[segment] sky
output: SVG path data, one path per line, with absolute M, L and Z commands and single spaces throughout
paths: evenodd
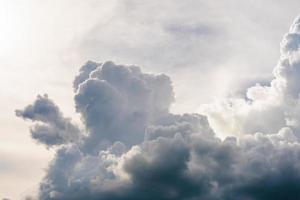
M 173 0 L 160 1 L 130 0 L 84 0 L 0 0 L 0 103 L 2 111 L 0 115 L 0 198 L 20 199 L 26 195 L 42 194 L 40 199 L 72 199 L 71 191 L 80 186 L 75 177 L 83 177 L 82 183 L 93 182 L 91 188 L 83 188 L 80 196 L 91 199 L 95 197 L 121 199 L 118 195 L 112 196 L 112 191 L 122 194 L 129 199 L 138 198 L 143 188 L 138 187 L 139 183 L 146 186 L 164 184 L 156 190 L 167 195 L 163 197 L 157 196 L 158 192 L 144 191 L 152 198 L 167 199 L 168 194 L 175 199 L 187 199 L 206 194 L 205 199 L 234 199 L 232 195 L 239 199 L 249 196 L 256 200 L 270 197 L 268 191 L 260 196 L 250 196 L 263 184 L 270 184 L 253 178 L 255 170 L 250 167 L 259 166 L 262 177 L 272 177 L 265 162 L 257 152 L 261 151 L 275 155 L 267 162 L 273 164 L 277 176 L 273 178 L 280 181 L 275 187 L 289 188 L 280 171 L 292 166 L 282 166 L 283 156 L 290 152 L 288 163 L 297 160 L 297 144 L 289 144 L 298 138 L 297 94 L 298 72 L 293 66 L 297 66 L 297 28 L 289 29 L 299 12 L 300 2 L 295 0 L 282 1 L 260 0 L 240 1 L 236 0 L 220 1 L 189 0 L 185 1 Z M 164 180 L 148 180 L 139 173 L 139 169 L 149 169 L 149 173 L 163 173 L 165 168 L 159 154 L 167 155 L 175 153 L 177 159 L 169 166 L 180 174 L 173 179 L 167 176 Z M 237 171 L 227 171 L 215 174 L 221 164 L 231 164 L 236 158 L 236 169 L 247 172 L 249 176 L 239 176 Z M 56 179 L 60 168 L 72 174 L 67 179 L 74 184 L 67 188 L 56 189 L 64 182 Z M 68 169 L 60 159 L 73 159 L 77 170 Z M 192 188 L 201 188 L 201 191 L 184 188 L 179 185 L 167 185 L 171 181 L 185 183 Z M 90 97 L 106 102 L 100 97 L 107 97 L 111 105 L 93 103 Z M 201 147 L 204 142 L 211 153 L 199 156 Z M 196 173 L 199 177 L 192 180 L 189 175 L 182 175 L 186 167 L 189 173 Z M 208 167 L 214 168 L 209 178 L 201 176 Z M 86 174 L 90 163 L 94 163 L 100 168 Z M 227 181 L 237 187 L 231 192 L 226 186 Z M 256 161 L 252 166 L 245 164 L 245 160 L 252 158 Z M 245 185 L 241 186 L 229 178 L 236 178 Z M 45 114 L 43 110 L 33 109 L 40 106 L 51 113 Z M 214 189 L 219 196 L 209 196 Z M 238 146 L 233 145 L 236 139 L 241 140 Z M 113 174 L 119 181 L 108 179 Z M 277 143 L 283 144 L 283 148 L 275 148 Z M 201 159 L 210 164 L 201 166 Z M 295 177 L 291 182 L 298 183 L 299 179 Z M 199 143 L 191 143 L 194 136 Z M 45 190 L 39 189 L 39 185 L 43 185 Z M 286 32 L 291 34 L 283 39 Z M 293 164 L 292 169 L 299 173 Z M 200 132 L 201 137 L 193 133 Z M 144 163 L 144 167 L 135 163 Z M 182 114 L 197 113 L 202 115 Z M 187 159 L 190 154 L 194 159 Z M 88 104 L 92 109 L 86 110 Z M 261 141 L 272 141 L 267 144 Z M 108 86 L 101 83 L 108 82 Z

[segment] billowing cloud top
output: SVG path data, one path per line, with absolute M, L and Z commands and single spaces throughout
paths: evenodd
M 236 135 L 253 134 L 257 132 L 261 132 L 265 134 L 277 133 L 283 127 L 289 127 L 293 129 L 295 134 L 300 138 L 299 127 L 300 129 L 299 103 L 300 81 L 300 59 L 299 55 L 300 35 L 300 19 L 298 16 L 295 20 L 288 33 L 284 37 L 281 43 L 281 56 L 279 61 L 273 72 L 274 78 L 269 85 L 262 86 L 258 84 L 248 89 L 246 95 L 246 99 L 229 99 L 220 103 L 207 106 L 203 109 L 208 116 L 211 123 L 214 127 L 214 130 L 223 135 Z
M 76 93 L 75 97 L 76 109 L 81 115 L 85 125 L 89 132 L 89 136 L 85 142 L 85 148 L 97 154 L 99 149 L 110 146 L 113 143 L 119 141 L 130 146 L 141 143 L 144 138 L 144 133 L 148 124 L 155 123 L 162 117 L 168 114 L 170 104 L 173 100 L 173 93 L 171 83 L 169 77 L 162 75 L 143 74 L 139 67 L 133 66 L 126 67 L 121 65 L 116 65 L 111 62 L 107 62 L 100 64 L 89 62 L 81 68 L 80 73 L 75 79 L 74 86 Z
M 274 71 L 274 78 L 268 86 L 257 85 L 248 89 L 246 99 L 230 99 L 224 102 L 210 105 L 203 108 L 209 118 L 198 114 L 190 114 L 176 115 L 169 112 L 169 108 L 174 99 L 171 81 L 166 75 L 144 74 L 139 67 L 118 65 L 111 62 L 100 63 L 88 62 L 82 67 L 74 82 L 76 112 L 80 113 L 85 130 L 81 130 L 68 119 L 64 117 L 57 106 L 46 96 L 39 96 L 35 102 L 24 109 L 16 111 L 18 116 L 38 122 L 31 129 L 33 138 L 49 147 L 55 145 L 57 150 L 55 157 L 49 166 L 46 175 L 40 184 L 39 193 L 36 198 L 42 200 L 147 200 L 194 200 L 198 199 L 209 200 L 265 200 L 300 199 L 300 163 L 299 122 L 300 62 L 299 58 L 300 18 L 297 18 L 281 44 L 281 58 Z M 225 136 L 224 140 L 219 139 L 219 135 Z

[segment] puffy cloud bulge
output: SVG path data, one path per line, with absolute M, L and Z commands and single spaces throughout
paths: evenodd
M 225 135 L 237 135 L 252 134 L 258 132 L 269 134 L 278 132 L 283 127 L 288 127 L 292 129 L 294 133 L 299 137 L 299 130 L 300 126 L 299 121 L 299 107 L 300 77 L 300 62 L 299 51 L 300 37 L 299 33 L 300 21 L 298 17 L 291 26 L 289 31 L 284 37 L 280 45 L 281 47 L 281 56 L 273 72 L 275 78 L 267 85 L 262 85 L 258 84 L 252 87 L 248 88 L 245 99 L 237 98 L 227 99 L 224 101 L 209 105 L 203 106 L 202 110 L 208 115 L 209 120 L 214 127 L 214 130 Z
M 299 122 L 300 62 L 299 50 L 300 40 L 300 18 L 297 18 L 281 43 L 281 57 L 274 71 L 274 78 L 269 85 L 256 85 L 248 89 L 245 99 L 234 98 L 204 106 L 203 110 L 207 116 L 196 114 L 171 114 L 168 109 L 174 100 L 171 79 L 165 75 L 144 74 L 139 67 L 119 65 L 112 62 L 97 63 L 89 61 L 80 70 L 74 81 L 74 98 L 76 110 L 80 115 L 84 126 L 83 131 L 69 119 L 64 117 L 60 110 L 48 96 L 39 96 L 33 104 L 16 111 L 17 116 L 34 121 L 31 131 L 32 137 L 49 148 L 54 148 L 56 153 L 47 170 L 47 174 L 41 182 L 36 199 L 42 200 L 97 200 L 166 200 L 170 199 L 187 200 L 265 200 L 300 199 L 300 193 L 300 126 Z M 222 134 L 225 139 L 219 139 Z

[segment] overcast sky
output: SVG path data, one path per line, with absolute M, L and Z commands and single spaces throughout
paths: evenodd
M 2 112 L 0 114 L 0 198 L 18 199 L 24 194 L 36 189 L 45 172 L 49 161 L 53 158 L 54 150 L 48 150 L 30 138 L 27 124 L 15 116 L 15 109 L 23 108 L 34 100 L 38 94 L 48 94 L 57 104 L 66 117 L 72 117 L 73 121 L 80 122 L 80 117 L 74 110 L 73 80 L 81 66 L 89 60 L 100 62 L 111 60 L 118 64 L 141 66 L 143 72 L 156 74 L 165 73 L 171 78 L 176 100 L 170 110 L 175 113 L 199 112 L 201 105 L 210 103 L 216 99 L 237 96 L 245 96 L 245 90 L 256 83 L 267 85 L 273 77 L 272 72 L 280 57 L 280 42 L 296 16 L 300 13 L 300 1 L 294 0 L 281 1 L 277 0 L 251 0 L 247 1 L 231 0 L 222 1 L 218 0 L 188 0 L 184 1 L 176 0 L 157 1 L 135 0 L 42 0 L 0 0 L 0 103 Z M 221 125 L 216 125 L 216 131 L 226 129 Z M 241 129 L 245 132 L 253 130 L 246 128 Z M 218 121 L 212 117 L 212 124 Z

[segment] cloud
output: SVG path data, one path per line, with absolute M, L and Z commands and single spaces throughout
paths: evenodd
M 159 75 L 143 74 L 139 67 L 133 66 L 126 67 L 121 65 L 117 65 L 111 62 L 106 62 L 98 66 L 89 62 L 80 69 L 81 73 L 75 78 L 74 85 L 76 92 L 75 98 L 76 111 L 80 113 L 86 127 L 89 132 L 89 136 L 86 140 L 86 147 L 94 151 L 105 146 L 110 145 L 116 141 L 120 141 L 130 146 L 141 143 L 144 138 L 144 133 L 148 123 L 154 122 L 168 113 L 169 107 L 174 98 L 170 79 L 164 75 Z M 93 66 L 91 69 L 87 66 Z
M 66 129 L 66 125 L 71 126 L 70 120 L 65 119 L 56 105 L 46 96 L 39 96 L 35 102 L 16 114 L 22 118 L 40 122 L 47 125 L 35 125 L 32 131 L 32 136 L 45 144 L 59 146 L 44 178 L 41 182 L 37 199 L 42 200 L 99 200 L 103 199 L 118 200 L 192 200 L 196 199 L 213 200 L 264 200 L 299 199 L 300 195 L 299 185 L 300 179 L 299 106 L 299 51 L 298 36 L 300 32 L 299 18 L 297 18 L 281 44 L 281 58 L 274 71 L 274 78 L 268 86 L 256 85 L 247 90 L 246 99 L 230 99 L 220 104 L 212 104 L 204 108 L 208 117 L 198 114 L 173 114 L 168 111 L 174 99 L 172 85 L 169 77 L 165 75 L 144 74 L 138 66 L 118 65 L 110 61 L 102 63 L 88 62 L 82 67 L 74 82 L 76 111 L 81 115 L 82 122 L 85 126 L 87 132 L 73 142 L 64 137 L 74 133 Z M 76 126 L 72 125 L 75 135 L 79 134 Z M 219 139 L 221 134 L 225 139 Z M 45 130 L 41 134 L 40 129 Z
M 225 100 L 224 102 L 206 106 L 203 110 L 207 115 L 216 132 L 222 132 L 226 135 L 253 134 L 257 132 L 270 133 L 276 133 L 284 126 L 289 127 L 295 131 L 295 134 L 299 136 L 299 108 L 300 76 L 299 43 L 298 39 L 300 35 L 299 26 L 300 26 L 298 17 L 294 22 L 289 31 L 284 37 L 281 43 L 281 56 L 279 61 L 273 72 L 274 78 L 269 85 L 264 86 L 257 84 L 254 86 L 247 89 L 246 98 L 237 99 L 237 98 Z
M 110 18 L 104 18 L 83 36 L 75 53 L 80 57 L 92 59 L 111 60 L 121 63 L 139 63 L 145 70 L 157 73 L 162 72 L 171 76 L 173 81 L 177 99 L 171 110 L 178 113 L 193 112 L 201 103 L 208 103 L 217 98 L 224 97 L 233 92 L 241 89 L 241 85 L 247 85 L 258 79 L 262 82 L 269 81 L 271 76 L 270 72 L 278 57 L 278 42 L 287 28 L 288 24 L 298 12 L 299 2 L 295 0 L 289 0 L 289 4 L 277 0 L 273 1 L 267 0 L 263 2 L 256 0 L 244 2 L 237 0 L 229 0 L 229 2 L 197 0 L 180 1 L 176 0 L 155 1 L 135 0 L 127 0 L 116 3 Z M 223 83 L 206 85 L 210 81 Z M 264 56 L 267 51 L 269 56 Z
M 48 98 L 48 94 L 43 96 L 38 95 L 37 99 L 33 104 L 26 107 L 22 110 L 16 110 L 16 115 L 24 119 L 28 119 L 34 122 L 39 122 L 32 126 L 30 131 L 33 138 L 49 147 L 53 145 L 58 145 L 68 143 L 76 142 L 80 137 L 80 133 L 79 128 L 75 125 L 71 123 L 70 119 L 64 118 L 61 112 L 57 106 Z

